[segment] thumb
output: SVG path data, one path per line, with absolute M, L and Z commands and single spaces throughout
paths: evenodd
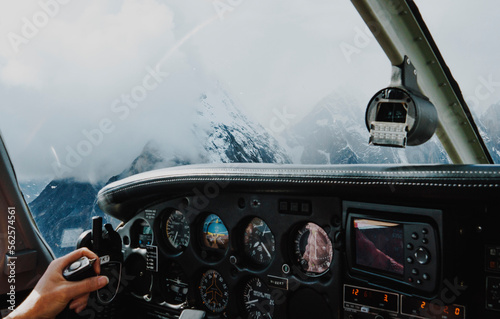
M 106 276 L 98 276 L 94 277 L 90 277 L 78 282 L 74 282 L 74 283 L 75 284 L 70 287 L 72 296 L 77 296 L 91 292 L 99 289 L 104 287 L 105 286 L 109 283 L 109 278 Z

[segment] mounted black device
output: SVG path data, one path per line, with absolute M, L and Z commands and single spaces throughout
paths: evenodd
M 370 133 L 369 144 L 382 146 L 399 147 L 414 146 L 422 144 L 429 140 L 436 131 L 438 120 L 437 112 L 434 106 L 429 100 L 420 90 L 417 83 L 416 70 L 406 55 L 403 64 L 393 67 L 390 87 L 382 89 L 373 96 L 368 105 L 365 118 L 367 127 Z
M 107 276 L 109 280 L 108 285 L 95 293 L 96 300 L 101 305 L 109 305 L 115 298 L 119 292 L 122 274 L 123 255 L 121 250 L 122 248 L 122 243 L 120 235 L 114 230 L 111 224 L 106 224 L 102 227 L 102 217 L 93 217 L 92 222 L 92 229 L 82 233 L 77 244 L 77 248 L 87 247 L 99 256 L 101 269 L 101 275 Z M 114 317 L 103 313 L 102 318 L 111 318 Z M 109 308 L 109 312 L 113 312 Z
M 122 246 L 121 236 L 114 230 L 111 224 L 105 224 L 103 230 L 102 221 L 102 217 L 93 217 L 92 222 L 92 229 L 82 233 L 79 238 L 77 244 L 77 248 L 86 247 L 95 253 L 100 257 L 107 255 L 109 256 L 111 261 L 122 262 L 123 257 L 121 252 Z

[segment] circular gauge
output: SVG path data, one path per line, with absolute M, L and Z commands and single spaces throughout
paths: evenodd
M 202 241 L 203 245 L 207 248 L 226 251 L 229 241 L 229 236 L 228 231 L 226 227 L 220 218 L 220 217 L 214 214 L 210 214 L 210 215 L 206 217 L 203 224 L 202 233 Z
M 333 249 L 331 241 L 325 231 L 319 226 L 313 223 L 308 223 L 297 231 L 294 243 L 294 253 L 299 265 L 305 273 L 312 276 L 324 273 L 328 270 L 331 264 L 333 256 Z
M 262 281 L 258 278 L 251 278 L 245 285 L 243 289 L 243 302 L 249 319 L 271 319 L 273 315 L 274 311 L 274 300 L 267 285 Z
M 163 291 L 163 294 L 166 302 L 171 305 L 176 306 L 183 304 L 187 302 L 187 295 L 189 290 L 188 279 L 187 277 L 178 264 L 173 261 L 167 268 L 165 272 Z
M 190 228 L 186 218 L 180 211 L 176 210 L 171 212 L 167 219 L 165 223 L 165 229 L 166 235 L 169 245 L 178 251 L 182 251 L 188 246 L 190 239 Z
M 252 261 L 259 265 L 264 266 L 269 264 L 275 252 L 275 241 L 274 236 L 266 223 L 261 218 L 254 217 L 245 229 L 244 238 L 244 252 Z
M 228 287 L 223 278 L 217 271 L 213 270 L 209 270 L 203 274 L 202 277 L 199 288 L 202 300 L 204 305 L 211 311 L 215 313 L 219 313 L 223 311 L 226 307 L 228 303 L 229 299 L 229 294 Z

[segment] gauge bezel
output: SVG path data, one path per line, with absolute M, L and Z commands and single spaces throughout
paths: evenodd
M 165 305 L 172 309 L 179 309 L 187 305 L 189 297 L 191 293 L 191 289 L 193 288 L 188 276 L 185 271 L 179 263 L 175 261 L 169 261 L 165 262 L 161 269 L 162 269 L 162 273 L 160 275 L 160 291 Z M 172 273 L 174 271 L 177 273 L 181 273 L 181 275 L 185 277 L 187 282 L 182 282 L 187 285 L 188 291 L 183 302 L 179 303 L 173 303 L 168 301 L 166 296 L 168 293 L 165 282 L 167 278 L 167 275 Z
M 199 279 L 199 284 L 197 287 L 197 291 L 198 289 L 197 295 L 199 299 L 201 304 L 203 304 L 205 308 L 209 311 L 214 314 L 219 314 L 219 315 L 227 311 L 228 307 L 230 304 L 230 295 L 229 290 L 230 292 L 229 284 L 221 273 L 221 272 L 215 269 L 211 268 L 212 269 L 207 269 L 200 274 Z M 214 272 L 218 274 L 222 279 L 224 291 L 223 294 L 227 293 L 227 297 L 225 303 L 225 304 L 222 309 L 218 310 L 210 307 L 206 304 L 204 299 L 202 295 L 202 283 L 205 277 L 210 272 Z
M 243 260 L 252 268 L 256 270 L 262 270 L 268 268 L 272 264 L 276 257 L 277 252 L 277 244 L 276 237 L 266 221 L 262 218 L 258 216 L 248 216 L 241 220 L 238 225 L 237 230 L 238 235 L 237 238 L 237 247 L 240 247 Z M 271 257 L 267 263 L 261 263 L 257 261 L 249 255 L 245 242 L 246 230 L 250 223 L 257 218 L 264 222 L 269 229 L 271 233 L 273 240 L 274 246 L 274 250 Z
M 292 263 L 299 272 L 304 275 L 311 278 L 316 278 L 324 276 L 329 273 L 332 268 L 334 261 L 334 256 L 335 252 L 333 246 L 333 241 L 331 237 L 328 233 L 327 228 L 311 221 L 306 221 L 308 222 L 303 222 L 293 227 L 291 233 L 291 237 L 289 241 L 290 245 L 289 247 L 290 251 L 291 261 Z M 299 236 L 299 232 L 306 227 L 310 223 L 311 223 L 317 226 L 324 231 L 332 247 L 332 252 L 330 264 L 328 268 L 323 272 L 319 273 L 311 272 L 304 270 L 300 264 L 300 260 L 302 257 L 297 254 L 296 247 L 296 240 Z
M 159 220 L 159 231 L 160 229 L 162 239 L 161 242 L 166 249 L 167 252 L 171 255 L 180 255 L 188 248 L 192 241 L 192 228 L 191 224 L 183 211 L 173 208 L 167 208 L 162 211 L 157 219 Z M 189 227 L 189 241 L 186 246 L 176 247 L 171 243 L 168 237 L 167 228 L 167 221 L 175 212 L 180 212 L 183 216 L 187 223 Z
M 274 305 L 272 306 L 272 310 L 267 313 L 267 314 L 271 313 L 271 319 L 272 317 L 276 311 L 276 302 L 274 299 L 274 297 L 271 289 L 264 279 L 258 276 L 247 276 L 240 282 L 238 290 L 239 296 L 238 300 L 240 305 L 245 312 L 246 318 L 250 318 L 251 313 L 248 309 L 245 304 L 244 297 L 245 299 L 245 290 L 248 285 L 251 281 L 258 280 L 260 280 L 265 287 L 266 287 L 268 291 L 271 296 L 271 298 L 274 302 Z
M 206 262 L 217 262 L 223 259 L 230 250 L 231 244 L 231 238 L 232 238 L 230 230 L 220 215 L 214 212 L 206 212 L 199 215 L 197 219 L 196 226 L 196 234 L 199 252 L 200 257 Z M 215 248 L 207 247 L 204 242 L 203 234 L 203 230 L 204 224 L 206 220 L 210 215 L 214 215 L 218 217 L 228 232 L 227 247 L 224 249 Z

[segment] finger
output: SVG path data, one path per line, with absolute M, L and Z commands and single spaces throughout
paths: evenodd
M 87 301 L 78 301 L 78 302 L 74 300 L 69 305 L 69 309 L 74 310 L 75 310 L 81 307 L 86 307 L 87 305 Z
M 95 261 L 93 265 L 95 273 L 98 275 L 100 274 L 100 259 L 98 256 L 97 259 Z
M 94 277 L 87 278 L 81 281 L 75 282 L 70 283 L 67 288 L 72 296 L 72 298 L 78 296 L 89 293 L 104 287 L 109 283 L 108 277 L 104 276 L 98 276 Z
M 81 312 L 85 309 L 87 305 L 85 304 L 86 305 L 81 305 L 81 306 L 75 309 L 75 313 L 77 313 L 77 314 Z
M 88 292 L 87 294 L 82 295 L 78 296 L 71 301 L 70 305 L 70 309 L 74 309 L 78 307 L 78 306 L 85 305 L 87 304 L 89 296 Z

